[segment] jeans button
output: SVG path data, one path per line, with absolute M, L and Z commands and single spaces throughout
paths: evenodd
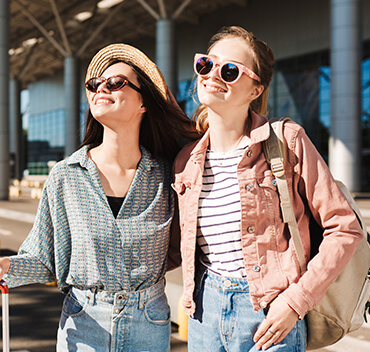
M 115 309 L 115 314 L 119 314 L 121 310 L 118 308 Z
M 227 278 L 224 282 L 224 286 L 227 288 L 231 287 L 232 284 L 230 280 L 228 279 Z

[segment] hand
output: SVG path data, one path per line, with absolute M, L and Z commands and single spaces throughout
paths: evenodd
M 10 262 L 9 258 L 3 257 L 5 258 L 0 258 L 0 279 L 2 279 L 4 275 L 8 273 L 10 266 Z
M 265 350 L 271 346 L 272 344 L 276 344 L 282 341 L 288 334 L 297 322 L 298 318 L 298 314 L 281 298 L 277 297 L 271 304 L 267 315 L 255 334 L 253 339 L 256 344 L 256 349 L 258 350 L 262 349 Z

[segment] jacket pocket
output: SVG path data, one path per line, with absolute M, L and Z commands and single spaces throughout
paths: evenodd
M 273 221 L 280 217 L 281 217 L 280 203 L 278 191 L 275 178 L 269 170 L 265 175 L 257 179 L 257 182 L 259 190 L 259 199 L 261 203 L 261 207 L 260 211 L 263 213 L 268 212 L 270 220 Z

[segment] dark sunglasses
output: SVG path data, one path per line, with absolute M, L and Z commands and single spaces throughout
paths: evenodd
M 245 66 L 241 64 L 237 63 L 225 62 L 217 62 L 208 55 L 200 54 L 195 54 L 194 61 L 194 70 L 197 75 L 204 76 L 209 74 L 213 69 L 218 69 L 218 74 L 223 82 L 229 84 L 235 83 L 241 76 L 244 72 L 250 78 L 259 82 L 261 81 L 259 77 L 251 70 Z
M 85 84 L 86 89 L 87 89 L 92 92 L 97 92 L 98 88 L 102 83 L 106 82 L 106 87 L 110 92 L 119 90 L 125 86 L 127 85 L 141 94 L 141 90 L 127 79 L 125 76 L 120 75 L 116 75 L 108 78 L 100 77 L 95 77 L 88 80 Z

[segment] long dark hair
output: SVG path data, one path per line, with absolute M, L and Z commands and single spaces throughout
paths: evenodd
M 131 66 L 135 73 L 140 87 L 143 104 L 146 109 L 141 124 L 140 131 L 139 144 L 149 150 L 154 158 L 165 157 L 172 161 L 180 150 L 185 140 L 194 140 L 199 138 L 199 134 L 196 131 L 194 122 L 185 115 L 185 113 L 170 104 L 159 91 L 151 80 L 141 69 L 129 62 L 116 60 L 111 62 L 110 66 L 119 62 L 123 62 Z M 103 140 L 103 126 L 92 116 L 89 106 L 86 112 L 86 132 L 81 147 L 87 145 L 99 146 Z

